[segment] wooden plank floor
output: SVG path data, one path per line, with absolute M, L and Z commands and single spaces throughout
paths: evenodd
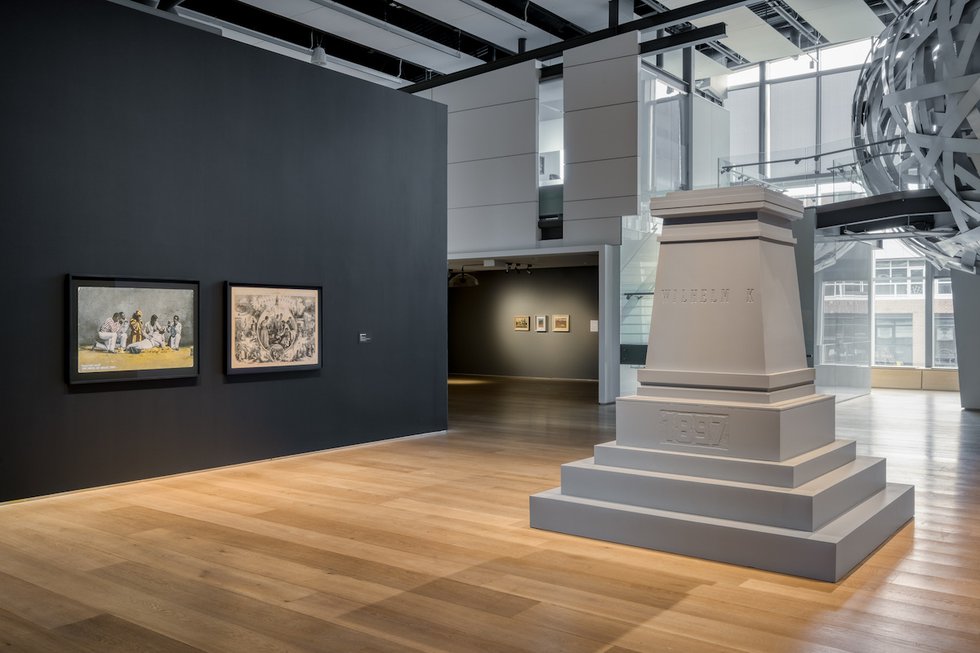
M 775 651 L 980 651 L 980 414 L 960 411 L 956 393 L 883 391 L 838 406 L 839 436 L 858 438 L 860 453 L 888 456 L 890 480 L 917 485 L 917 517 L 840 584 L 830 584 L 529 529 L 528 495 L 558 484 L 560 463 L 588 456 L 592 445 L 614 438 L 614 408 L 594 406 L 595 385 L 589 383 L 455 379 L 450 385 L 450 433 L 303 456 L 0 506 L 0 649 L 35 652 L 54 651 L 454 651 L 526 652 Z

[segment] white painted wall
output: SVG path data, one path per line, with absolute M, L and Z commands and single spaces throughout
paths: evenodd
M 418 93 L 422 97 L 446 104 L 448 108 L 448 253 L 468 252 L 533 247 L 537 244 L 538 193 L 537 186 L 538 119 L 538 86 L 539 74 L 535 61 L 529 61 Z
M 564 119 L 554 119 L 539 123 L 539 152 L 549 152 L 563 149 L 563 139 Z
M 638 214 L 639 162 L 638 156 L 639 54 L 638 32 L 632 32 L 566 51 L 564 55 L 564 136 L 565 158 L 564 211 L 564 244 L 621 244 L 621 216 Z

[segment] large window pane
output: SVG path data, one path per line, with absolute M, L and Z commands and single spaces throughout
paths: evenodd
M 933 288 L 933 303 L 932 366 L 939 368 L 954 368 L 958 365 L 956 352 L 951 281 L 949 277 L 950 271 L 946 269 L 935 273 Z
M 863 65 L 871 49 L 871 38 L 830 47 L 821 48 L 819 52 L 819 61 L 820 69 L 824 71 L 840 68 Z
M 875 364 L 888 366 L 901 365 L 913 365 L 913 317 L 911 313 L 902 313 L 898 314 L 882 314 L 876 315 L 875 342 Z
M 816 60 L 807 55 L 798 55 L 796 56 L 777 60 L 770 62 L 767 71 L 767 78 L 772 80 L 783 78 L 808 74 L 816 71 Z
M 822 76 L 820 80 L 821 88 L 820 115 L 821 139 L 821 148 L 824 153 L 844 149 L 851 147 L 851 113 L 853 97 L 860 71 L 854 70 Z M 853 151 L 834 153 L 823 158 L 821 168 L 825 171 L 832 166 L 855 161 Z
M 755 86 L 729 91 L 725 106 L 729 110 L 731 123 L 730 136 L 730 152 L 734 160 L 747 160 L 742 157 L 750 157 L 752 161 L 757 161 L 760 153 L 759 142 L 759 86 Z
M 730 74 L 727 77 L 727 86 L 734 87 L 741 85 L 753 83 L 758 83 L 760 78 L 758 65 L 754 65 Z
M 813 174 L 813 160 L 806 158 L 815 154 L 816 136 L 816 78 L 812 78 L 769 84 L 769 150 L 767 155 L 770 160 L 801 157 L 799 163 L 792 161 L 771 165 L 770 172 L 771 177 L 787 177 Z
M 942 368 L 957 368 L 957 359 L 955 341 L 955 332 L 953 315 L 936 313 L 933 319 L 934 328 L 933 341 L 933 367 Z
M 874 269 L 875 365 L 912 365 L 924 368 L 928 362 L 926 352 L 927 348 L 925 286 L 925 260 L 896 239 L 884 241 L 882 249 L 876 251 Z

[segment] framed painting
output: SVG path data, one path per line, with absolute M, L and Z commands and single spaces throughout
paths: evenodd
M 546 315 L 539 315 L 535 317 L 535 332 L 548 332 L 548 319 Z
M 226 374 L 314 370 L 322 368 L 322 305 L 321 300 L 322 290 L 321 286 L 291 286 L 267 284 L 251 284 L 226 282 Z
M 195 281 L 68 275 L 68 380 L 70 384 L 198 377 L 200 364 L 199 283 Z
M 570 332 L 570 324 L 569 315 L 565 314 L 557 314 L 552 316 L 552 331 L 557 332 Z
M 515 315 L 514 318 L 514 331 L 530 331 L 530 315 Z

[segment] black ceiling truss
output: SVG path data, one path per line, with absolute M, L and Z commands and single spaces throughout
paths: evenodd
M 564 40 L 584 35 L 588 31 L 528 0 L 482 0 L 485 4 L 490 5 L 550 34 Z M 567 0 L 571 3 L 576 0 Z
M 496 60 L 500 56 L 506 56 L 516 52 L 517 45 L 516 38 L 512 51 L 462 31 L 431 16 L 426 15 L 391 0 L 331 0 L 335 3 L 443 45 L 487 62 Z
M 628 30 L 658 28 L 658 38 L 676 36 L 683 42 L 685 33 L 696 30 L 689 20 L 745 5 L 800 48 L 805 49 L 827 43 L 826 39 L 783 0 L 707 0 L 671 10 L 657 0 L 632 0 L 633 11 L 640 19 L 591 33 L 529 0 L 463 0 L 478 9 L 481 2 L 557 37 L 564 42 L 522 53 L 516 41 L 512 49 L 465 32 L 454 26 L 400 4 L 397 0 L 330 0 L 324 7 L 333 3 L 485 62 L 475 69 L 486 73 L 486 65 L 501 62 L 508 66 L 521 60 L 557 58 L 565 48 L 599 40 Z M 417 84 L 447 83 L 447 78 L 474 75 L 469 70 L 447 75 L 375 49 L 237 0 L 133 0 L 146 4 L 155 4 L 162 10 L 186 9 L 304 49 L 319 45 L 332 57 Z M 691 39 L 699 51 L 728 67 L 737 67 L 749 62 L 716 39 Z M 902 0 L 864 0 L 886 25 L 905 4 Z
M 190 10 L 308 50 L 315 44 L 321 45 L 330 56 L 412 82 L 430 79 L 434 73 L 426 68 L 363 45 L 311 27 L 299 22 L 258 8 L 237 0 L 183 0 L 179 8 Z
M 708 5 L 727 4 L 733 5 L 746 4 L 745 0 L 704 0 L 683 8 L 652 17 L 636 20 L 579 37 L 511 56 L 507 58 L 447 75 L 399 89 L 409 93 L 414 93 L 445 84 L 473 77 L 522 62 L 534 60 L 546 61 L 559 56 L 567 49 L 578 47 L 609 38 L 618 34 L 633 31 L 640 31 L 673 25 L 684 21 L 684 16 L 704 10 Z M 702 28 L 693 29 L 680 34 L 665 37 L 674 48 L 703 42 L 707 38 L 719 38 L 724 36 L 724 24 L 713 24 Z M 660 50 L 656 44 L 660 39 L 654 39 L 643 44 L 651 53 Z

